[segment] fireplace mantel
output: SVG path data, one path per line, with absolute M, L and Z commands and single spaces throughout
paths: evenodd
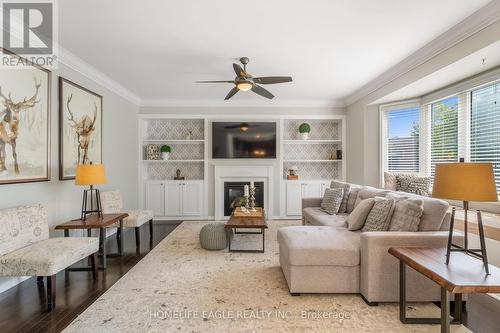
M 274 170 L 273 166 L 254 166 L 218 165 L 214 165 L 215 172 L 214 185 L 215 220 L 223 220 L 229 218 L 224 215 L 224 182 L 248 182 L 252 181 L 257 182 L 264 182 L 264 197 L 267 216 L 273 216 L 272 207 L 273 209 L 273 191 L 274 185 L 273 181 Z

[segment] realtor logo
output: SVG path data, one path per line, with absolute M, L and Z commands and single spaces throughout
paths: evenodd
M 55 3 L 52 1 L 33 1 L 28 2 L 11 0 L 13 1 L 1 1 L 1 5 L 2 13 L 1 17 L 2 35 L 2 47 L 14 53 L 24 57 L 33 63 L 45 67 L 54 67 L 55 53 L 57 46 L 55 19 Z M 3 66 L 13 65 L 2 62 Z

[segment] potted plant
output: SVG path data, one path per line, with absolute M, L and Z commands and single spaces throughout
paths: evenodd
M 311 133 L 311 128 L 309 124 L 307 123 L 302 123 L 299 127 L 299 131 L 302 140 L 308 140 L 309 136 L 310 131 Z
M 160 151 L 161 149 L 161 155 L 163 160 L 168 160 L 170 157 L 171 147 L 167 145 L 162 145 Z

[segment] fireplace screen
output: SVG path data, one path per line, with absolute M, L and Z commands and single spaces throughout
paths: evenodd
M 234 208 L 238 206 L 240 201 L 243 197 L 244 193 L 244 185 L 249 185 L 249 182 L 224 182 L 224 216 L 230 216 Z M 255 182 L 254 185 L 256 189 L 255 196 L 255 203 L 256 207 L 264 207 L 264 182 Z

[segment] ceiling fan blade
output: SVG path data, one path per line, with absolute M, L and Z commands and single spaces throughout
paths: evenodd
M 246 78 L 247 76 L 247 74 L 241 66 L 235 63 L 233 63 L 233 68 L 237 76 L 242 78 Z
M 274 97 L 274 95 L 262 87 L 255 84 L 254 83 L 251 90 L 257 94 L 267 98 L 269 99 L 273 99 Z
M 234 86 L 226 96 L 224 99 L 224 100 L 228 100 L 229 99 L 236 94 L 239 90 L 236 86 L 235 87 Z
M 268 77 L 258 77 L 253 79 L 255 83 L 262 84 L 274 84 L 281 83 L 292 82 L 292 77 L 288 76 L 272 76 Z
M 222 81 L 195 81 L 195 83 L 234 83 L 234 81 L 224 81 L 220 80 Z

